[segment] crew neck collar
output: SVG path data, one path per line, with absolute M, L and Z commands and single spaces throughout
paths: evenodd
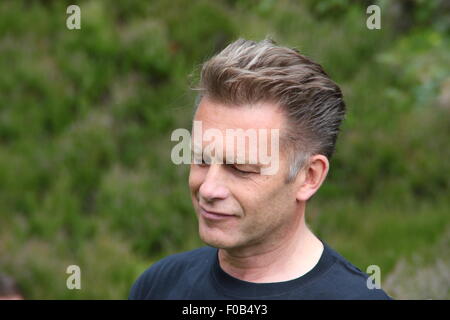
M 218 250 L 216 247 L 211 274 L 217 284 L 224 293 L 231 296 L 250 299 L 255 298 L 274 297 L 282 295 L 306 285 L 318 278 L 323 274 L 328 271 L 335 261 L 335 259 L 328 245 L 323 241 L 319 239 L 323 245 L 323 250 L 320 259 L 312 269 L 300 277 L 290 280 L 280 282 L 266 283 L 254 283 L 238 279 L 225 272 L 220 266 L 218 255 Z

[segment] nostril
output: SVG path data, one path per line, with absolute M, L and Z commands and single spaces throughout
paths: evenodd
M 214 199 L 212 198 L 203 198 L 204 202 L 210 204 L 214 202 Z

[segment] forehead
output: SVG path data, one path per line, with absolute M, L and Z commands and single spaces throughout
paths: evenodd
M 238 106 L 225 105 L 203 98 L 194 117 L 193 135 L 193 151 L 198 154 L 202 153 L 208 157 L 213 154 L 213 158 L 229 163 L 248 164 L 256 164 L 266 167 L 266 166 L 279 168 L 279 160 L 284 157 L 280 139 L 284 125 L 285 117 L 279 105 L 268 103 L 262 103 L 250 105 Z M 203 149 L 206 144 L 207 148 Z
M 281 109 L 277 104 L 266 102 L 262 102 L 250 105 L 241 105 L 237 106 L 231 105 L 227 105 L 213 101 L 206 97 L 202 97 L 199 106 L 195 115 L 194 120 L 201 121 L 205 128 L 215 128 L 223 131 L 227 129 L 277 129 L 282 130 L 285 124 L 285 117 Z

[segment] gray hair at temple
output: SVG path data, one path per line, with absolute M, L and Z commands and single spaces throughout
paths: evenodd
M 222 51 L 207 61 L 203 63 L 198 86 L 192 89 L 199 92 L 196 101 L 196 110 L 202 97 L 207 97 L 214 101 L 228 105 L 243 105 L 261 102 L 275 103 L 283 109 L 287 119 L 287 127 L 281 135 L 281 148 L 287 146 L 289 156 L 290 166 L 286 182 L 292 182 L 300 171 L 306 167 L 311 156 L 315 154 L 323 154 L 330 160 L 334 152 L 340 125 L 345 116 L 346 109 L 341 90 L 329 77 L 320 65 L 303 55 L 296 49 L 279 46 L 271 39 L 267 38 L 259 42 L 242 39 L 237 40 L 229 45 Z

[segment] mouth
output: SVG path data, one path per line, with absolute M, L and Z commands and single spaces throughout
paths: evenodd
M 209 220 L 223 220 L 227 219 L 236 218 L 236 216 L 231 214 L 221 213 L 217 212 L 209 211 L 205 209 L 201 206 L 199 206 L 200 211 L 200 215 Z

